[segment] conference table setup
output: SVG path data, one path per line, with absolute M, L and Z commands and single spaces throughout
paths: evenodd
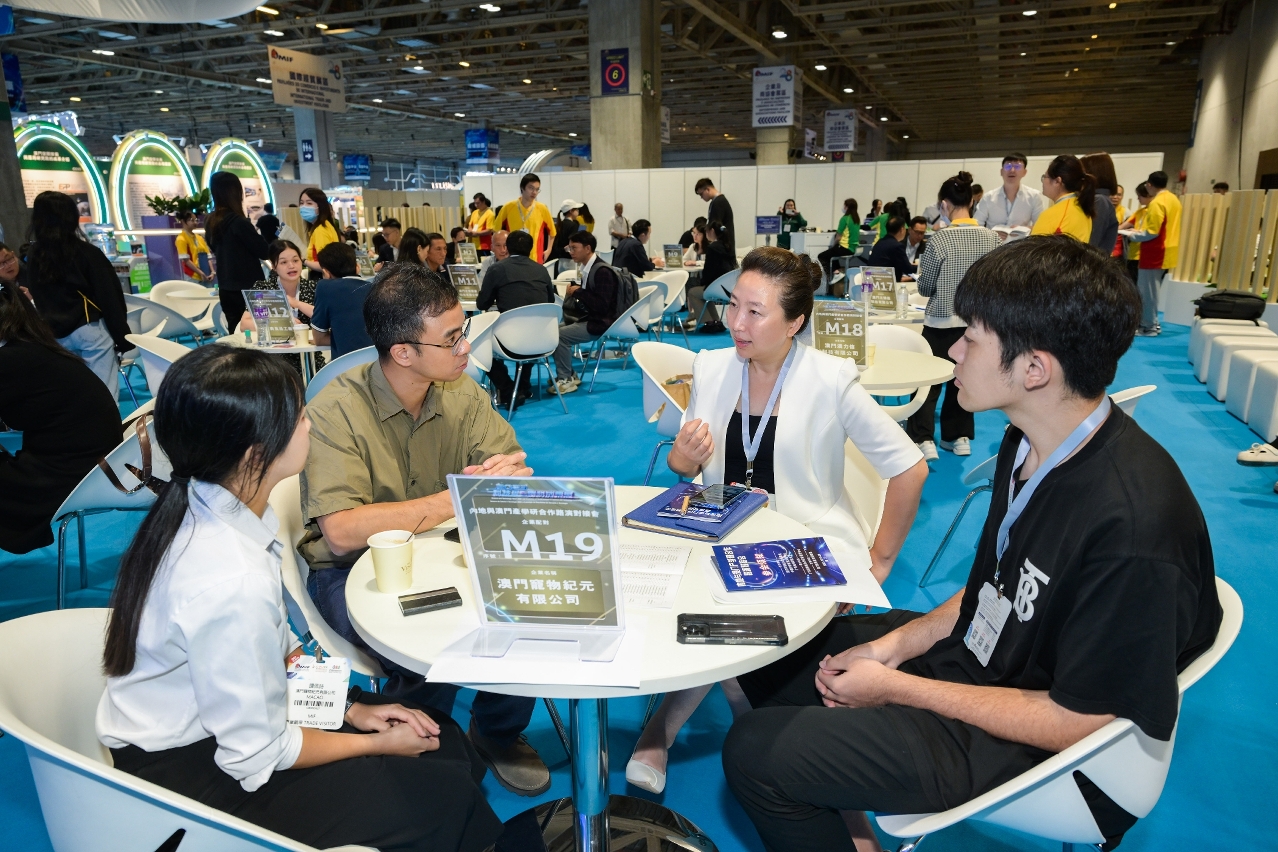
M 292 341 L 264 346 L 258 345 L 257 331 L 247 330 L 216 338 L 215 342 L 219 344 L 243 347 L 250 347 L 271 355 L 299 355 L 301 359 L 303 385 L 308 384 L 318 371 L 316 356 L 322 354 L 327 357 L 331 351 L 329 346 L 314 344 L 307 333 L 304 342 L 296 339 Z

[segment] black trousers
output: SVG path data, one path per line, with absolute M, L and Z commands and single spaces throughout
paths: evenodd
M 489 806 L 479 785 L 486 769 L 461 729 L 445 714 L 427 711 L 441 726 L 440 749 L 414 758 L 382 755 L 347 759 L 312 768 L 275 771 L 264 786 L 250 793 L 214 763 L 216 742 L 213 736 L 187 746 L 151 753 L 133 746 L 112 750 L 115 766 L 121 770 L 295 840 L 320 848 L 353 844 L 409 852 L 470 852 L 488 847 L 502 835 L 502 823 Z M 381 696 L 365 694 L 359 700 L 365 703 L 391 703 Z M 347 725 L 342 732 L 359 733 Z
M 223 311 L 225 325 L 230 333 L 234 333 L 243 315 L 248 310 L 241 290 L 228 290 L 222 287 L 219 291 L 219 301 Z
M 970 439 L 974 437 L 974 415 L 958 405 L 956 384 L 952 380 L 943 385 L 930 386 L 925 404 L 907 420 L 907 434 L 916 443 L 935 440 L 934 433 L 937 402 L 944 386 L 945 397 L 941 407 L 940 422 L 941 441 L 952 441 L 963 436 Z M 949 348 L 963 336 L 965 328 L 934 328 L 924 325 L 922 335 L 930 345 L 933 355 L 952 361 L 948 354 Z
M 857 709 L 824 707 L 813 683 L 820 659 L 878 638 L 921 615 L 895 609 L 882 614 L 836 618 L 808 644 L 783 659 L 737 679 L 754 709 L 735 722 L 723 746 L 723 764 L 728 785 L 755 825 L 769 852 L 852 852 L 854 847 L 839 810 L 905 814 L 938 812 L 959 805 L 1023 773 L 1051 755 L 1046 751 L 1000 739 L 974 726 L 919 709 L 895 705 Z M 1114 844 L 1135 821 L 1084 776 L 1074 775 L 1102 831 Z

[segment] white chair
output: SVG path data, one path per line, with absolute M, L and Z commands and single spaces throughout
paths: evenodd
M 318 395 L 320 391 L 339 375 L 351 369 L 377 360 L 378 355 L 375 347 L 369 346 L 345 354 L 329 362 L 317 372 L 305 388 L 305 402 L 309 403 Z
M 1218 338 L 1213 347 L 1211 361 L 1208 366 L 1207 390 L 1216 400 L 1227 401 L 1229 376 L 1233 360 L 1244 352 L 1258 352 L 1265 351 L 1278 352 L 1278 335 L 1273 338 L 1233 337 Z
M 678 270 L 663 273 L 655 279 L 665 283 L 667 288 L 665 302 L 659 316 L 655 316 L 657 337 L 659 341 L 661 334 L 667 327 L 677 328 L 685 337 L 685 345 L 691 348 L 686 331 L 677 316 L 686 309 L 686 288 L 690 273 L 684 270 Z
M 1130 388 L 1110 394 L 1111 402 L 1129 416 L 1133 416 L 1138 403 L 1141 398 L 1157 389 L 1157 385 L 1145 385 Z
M 888 324 L 871 324 L 867 330 L 866 343 L 875 345 L 877 350 L 889 349 L 909 351 L 930 355 L 931 349 L 927 341 L 918 333 L 905 327 Z M 908 403 L 892 405 L 880 403 L 880 407 L 897 423 L 904 422 L 923 406 L 927 398 L 930 386 L 920 386 L 875 390 L 874 397 L 898 397 L 913 396 Z
M 619 343 L 625 352 L 622 362 L 622 370 L 627 366 L 632 342 L 637 340 L 645 330 L 651 313 L 650 301 L 658 295 L 658 289 L 654 286 L 646 286 L 639 289 L 639 297 L 633 305 L 616 319 L 613 323 L 595 342 L 595 362 L 590 387 L 587 393 L 592 393 L 604 352 L 609 342 Z
M 650 313 L 645 324 L 645 329 L 650 335 L 654 335 L 659 341 L 660 337 L 660 325 L 667 299 L 669 286 L 659 275 L 644 281 L 645 286 L 640 289 L 640 294 L 650 286 L 656 288 L 656 295 L 649 300 Z
M 850 439 L 845 444 L 844 477 L 845 490 L 851 495 L 856 519 L 861 526 L 867 543 L 873 544 L 881 518 L 887 491 L 888 482 L 880 477 L 872 465 Z
M 0 623 L 0 643 L 7 651 L 0 659 L 0 729 L 25 745 L 50 842 L 55 852 L 108 852 L 179 848 L 171 839 L 177 834 L 181 850 L 217 850 L 221 852 L 316 852 L 312 848 L 113 768 L 109 750 L 98 741 L 95 731 L 96 708 L 106 684 L 101 662 L 108 608 L 84 608 L 40 613 Z M 348 852 L 364 848 L 360 847 L 342 847 Z
M 1257 370 L 1259 364 L 1278 361 L 1278 350 L 1242 350 L 1234 353 L 1226 381 L 1226 392 L 1225 399 L 1226 411 L 1245 423 L 1248 419 Z
M 163 378 L 171 364 L 191 351 L 184 345 L 162 337 L 130 334 L 125 337 L 139 350 L 149 390 L 153 397 L 157 394 Z
M 633 345 L 632 354 L 643 375 L 642 396 L 644 418 L 650 423 L 655 420 L 658 434 L 662 439 L 654 447 L 643 485 L 649 484 L 662 446 L 671 445 L 680 428 L 684 410 L 665 388 L 664 382 L 675 375 L 691 374 L 696 352 L 660 342 L 642 341 Z
M 562 317 L 562 308 L 556 304 L 538 304 L 525 306 L 502 313 L 491 328 L 492 355 L 517 364 L 514 387 L 519 388 L 525 366 L 541 363 L 545 365 L 565 414 L 569 412 L 557 383 L 553 382 L 554 372 L 549 359 L 559 344 L 559 327 Z M 512 419 L 518 392 L 512 394 L 508 419 Z
M 125 466 L 129 464 L 143 472 L 148 470 L 137 432 L 134 431 L 104 459 L 128 493 L 118 490 L 100 466 L 93 467 L 82 479 L 53 514 L 52 519 L 58 525 L 57 548 L 57 609 L 63 609 L 65 601 L 66 533 L 68 525 L 74 520 L 77 525 L 80 572 L 80 588 L 87 588 L 87 547 L 85 521 L 87 516 L 113 511 L 147 511 L 155 501 L 155 494 Z M 157 479 L 167 480 L 171 472 L 171 466 L 155 438 L 154 423 L 149 421 L 146 428 L 150 446 L 149 472 Z
M 697 326 L 702 325 L 702 321 L 706 311 L 710 305 L 725 306 L 729 303 L 730 296 L 740 274 L 741 269 L 737 268 L 721 275 L 704 288 L 702 296 L 705 303 L 697 320 Z
M 1269 339 L 1275 336 L 1273 331 L 1266 327 L 1244 326 L 1212 326 L 1205 327 L 1201 333 L 1201 342 L 1198 348 L 1197 356 L 1193 361 L 1195 378 L 1200 382 L 1205 382 L 1212 351 L 1216 341 L 1225 338 L 1235 338 L 1248 337 Z
M 161 321 L 166 321 L 162 337 L 174 340 L 186 337 L 199 344 L 203 338 L 203 334 L 190 319 L 162 304 L 135 295 L 125 294 L 124 298 L 129 312 L 140 311 L 139 328 L 144 331 L 153 327 Z
M 208 316 L 211 306 L 219 303 L 218 297 L 207 287 L 199 283 L 183 280 L 166 280 L 152 286 L 149 296 L 153 303 L 164 305 L 190 319 L 199 326 L 203 322 L 211 329 L 211 320 Z M 185 298 L 192 295 L 200 298 Z
M 118 371 L 134 404 L 135 411 L 140 407 L 131 380 L 131 373 L 137 366 L 137 360 L 140 354 L 136 346 L 120 354 Z M 168 320 L 162 320 L 148 331 L 143 331 L 134 324 L 134 312 L 130 312 L 128 317 L 131 333 L 159 338 Z M 141 312 L 137 312 L 137 316 L 140 326 Z
M 961 805 L 938 814 L 876 815 L 879 827 L 892 836 L 917 839 L 900 847 L 914 849 L 924 836 L 969 819 L 998 825 L 1064 844 L 1067 851 L 1075 844 L 1100 844 L 1105 841 L 1074 779 L 1074 772 L 1081 772 L 1124 810 L 1141 819 L 1155 806 L 1165 783 L 1172 756 L 1176 730 L 1169 741 L 1154 740 L 1128 719 L 1119 718 L 1017 777 Z M 1215 666 L 1233 644 L 1243 620 L 1243 605 L 1235 590 L 1217 576 L 1215 585 L 1224 615 L 1213 645 L 1181 672 L 1177 679 L 1181 696 Z
M 1253 322 L 1248 320 L 1206 319 L 1196 316 L 1191 327 L 1188 349 L 1188 358 L 1191 364 L 1196 365 L 1202 354 L 1204 341 L 1208 335 L 1209 329 L 1212 335 L 1240 329 L 1268 328 L 1268 324 L 1263 321 Z
M 225 321 L 224 311 L 220 303 L 213 305 L 211 319 L 213 332 L 219 337 L 229 336 L 231 332 Z
M 1266 442 L 1272 442 L 1278 435 L 1278 362 L 1261 364 L 1257 366 L 1250 402 L 1248 406 L 1248 426 Z
M 597 252 L 598 256 L 606 263 L 611 265 L 614 253 L 612 249 L 607 251 L 601 251 Z
M 482 385 L 491 367 L 493 356 L 492 344 L 493 336 L 493 327 L 500 315 L 497 311 L 488 311 L 475 315 L 471 319 L 467 334 L 470 350 L 465 371 L 473 380 Z

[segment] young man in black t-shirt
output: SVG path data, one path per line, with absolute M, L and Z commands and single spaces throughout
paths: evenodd
M 969 326 L 952 349 L 960 403 L 970 411 L 1001 409 L 1011 421 L 999 453 L 992 504 L 966 588 L 925 616 L 902 611 L 837 619 L 818 637 L 788 657 L 738 680 L 755 709 L 736 722 L 724 745 L 726 779 L 771 851 L 877 850 L 879 845 L 863 812 L 924 813 L 946 810 L 990 790 L 1122 716 L 1156 739 L 1170 739 L 1178 714 L 1177 674 L 1213 643 L 1221 618 L 1207 527 L 1194 497 L 1171 456 L 1104 396 L 1136 329 L 1141 303 L 1129 278 L 1088 246 L 1059 235 L 1010 243 L 973 264 L 957 291 L 954 310 Z M 1136 820 L 1086 777 L 1077 777 L 1081 792 L 1111 847 Z

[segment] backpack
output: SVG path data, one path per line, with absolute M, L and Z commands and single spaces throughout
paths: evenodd
M 1203 295 L 1193 303 L 1198 305 L 1197 315 L 1202 318 L 1207 318 L 1257 321 L 1263 316 L 1266 306 L 1265 300 L 1253 294 L 1239 291 L 1218 291 Z
M 612 267 L 617 280 L 615 312 L 613 316 L 614 320 L 632 307 L 638 300 L 638 285 L 633 273 L 626 269 L 617 267 Z

